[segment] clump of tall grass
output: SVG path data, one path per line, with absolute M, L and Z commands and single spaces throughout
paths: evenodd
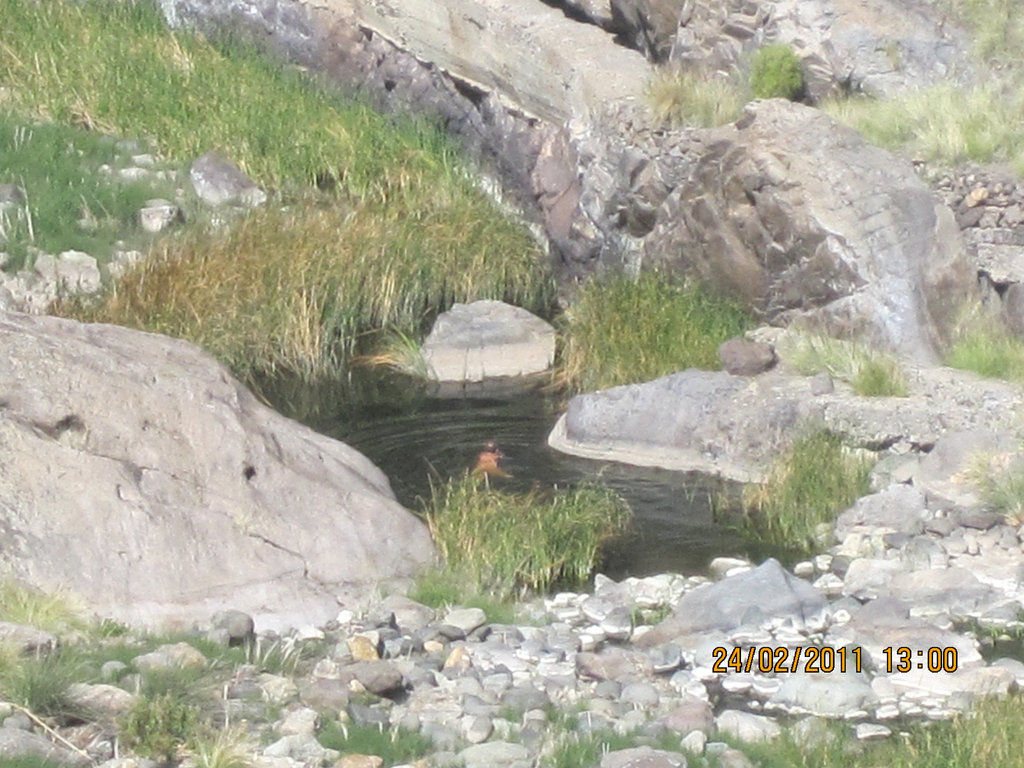
M 1014 336 L 995 319 L 972 315 L 963 321 L 944 359 L 945 364 L 954 368 L 972 371 L 986 377 L 1019 381 L 1024 380 L 1024 341 Z
M 227 728 L 198 737 L 193 740 L 190 750 L 191 762 L 198 768 L 248 768 L 252 765 L 254 749 L 247 741 L 244 730 L 240 728 Z
M 79 708 L 74 705 L 68 693 L 70 685 L 80 680 L 83 673 L 81 659 L 72 653 L 59 650 L 46 653 L 40 652 L 32 656 L 18 658 L 6 652 L 0 658 L 0 701 L 7 701 L 27 710 L 37 717 L 60 719 L 81 715 Z
M 712 127 L 734 122 L 740 115 L 746 101 L 743 91 L 735 83 L 723 77 L 691 71 L 686 71 L 676 66 L 663 66 L 656 71 L 646 90 L 647 101 L 657 121 L 671 126 Z
M 635 278 L 625 275 L 592 279 L 582 287 L 577 301 L 567 314 L 559 375 L 572 390 L 584 391 L 649 380 L 688 368 L 719 369 L 717 349 L 721 343 L 746 331 L 752 320 L 740 303 L 722 297 L 697 284 L 680 284 L 665 275 L 650 270 Z
M 426 511 L 426 518 L 436 545 L 445 562 L 445 567 L 463 578 L 468 592 L 505 598 L 524 590 L 542 591 L 558 581 L 579 582 L 588 577 L 595 565 L 603 543 L 624 530 L 631 513 L 626 503 L 608 488 L 586 484 L 575 489 L 516 493 L 492 489 L 486 479 L 468 475 L 434 486 Z
M 386 729 L 371 725 L 342 724 L 335 721 L 329 721 L 318 735 L 318 740 L 324 747 L 337 750 L 345 754 L 357 754 L 372 755 L 382 758 L 386 766 L 412 763 L 434 753 L 436 749 L 428 736 L 401 727 Z
M 179 749 L 200 736 L 200 713 L 196 706 L 171 694 L 160 695 L 139 697 L 125 717 L 120 730 L 120 737 L 125 746 L 140 755 L 168 763 L 173 761 Z
M 76 606 L 68 596 L 58 591 L 45 592 L 13 579 L 2 579 L 0 583 L 0 620 L 25 625 L 52 632 L 62 632 L 83 627 L 85 623 L 79 606 Z
M 839 435 L 820 429 L 797 437 L 787 451 L 780 456 L 770 469 L 766 481 L 745 488 L 743 499 L 748 529 L 760 539 L 785 550 L 810 553 L 822 544 L 820 526 L 833 523 L 836 515 L 869 491 L 870 459 L 846 449 Z
M 1008 524 L 1018 526 L 1024 523 L 1024 467 L 1016 454 L 992 454 L 986 453 L 975 457 L 969 467 L 967 475 L 977 488 L 982 503 L 990 510 L 1004 516 Z
M 967 91 L 947 83 L 889 99 L 851 97 L 828 101 L 823 107 L 835 119 L 858 130 L 872 143 L 891 149 L 904 149 L 925 160 L 945 165 L 953 165 L 969 161 L 982 163 L 1001 162 L 1009 164 L 1019 173 L 1024 173 L 1024 129 L 1019 118 L 1024 104 L 1024 93 L 995 85 L 979 86 Z
M 439 187 L 408 209 L 403 205 L 301 205 L 290 211 L 258 210 L 224 232 L 197 231 L 161 241 L 146 259 L 126 274 L 99 305 L 79 300 L 56 306 L 55 311 L 86 321 L 114 323 L 188 339 L 206 348 L 245 379 L 263 373 L 289 373 L 312 379 L 339 374 L 367 334 L 386 329 L 412 337 L 420 335 L 424 321 L 455 302 L 494 297 L 542 311 L 552 292 L 551 278 L 538 264 L 536 247 L 526 232 L 495 216 L 491 203 L 480 195 L 447 194 L 453 190 Z
M 864 396 L 906 396 L 908 392 L 906 377 L 897 359 L 891 354 L 854 342 L 839 340 L 821 335 L 806 334 L 786 335 L 776 349 L 785 363 L 804 376 L 825 372 L 836 378 L 851 384 L 857 394 Z
M 762 47 L 756 51 L 751 60 L 750 88 L 755 98 L 779 98 L 794 100 L 801 98 L 804 92 L 804 78 L 801 63 L 792 47 L 785 44 L 770 44 Z

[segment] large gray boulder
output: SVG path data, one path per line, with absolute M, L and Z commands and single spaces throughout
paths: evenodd
M 866 143 L 857 133 L 816 110 L 780 99 L 751 102 L 740 122 L 712 132 L 708 148 L 689 177 L 664 201 L 657 226 L 645 242 L 647 258 L 685 270 L 756 305 L 767 317 L 788 320 L 797 315 L 837 336 L 855 336 L 870 344 L 928 360 L 952 326 L 957 310 L 976 293 L 976 279 L 951 212 L 936 201 L 910 164 Z
M 729 632 L 742 627 L 757 628 L 769 622 L 789 622 L 798 627 L 818 622 L 827 603 L 825 597 L 813 586 L 789 573 L 774 559 L 768 559 L 758 567 L 726 578 L 712 585 L 690 591 L 679 600 L 672 615 L 639 639 L 638 645 L 649 647 L 686 635 L 695 635 L 717 630 Z
M 553 362 L 555 349 L 555 330 L 551 325 L 523 308 L 492 300 L 483 300 L 465 304 L 456 304 L 448 311 L 439 316 L 422 347 L 422 353 L 432 378 L 449 382 L 477 382 L 489 378 L 535 374 L 547 370 Z
M 4 543 L 0 557 L 5 572 L 45 589 L 65 589 L 100 614 L 136 624 L 205 620 L 223 608 L 250 612 L 262 626 L 325 620 L 337 613 L 339 600 L 353 600 L 383 579 L 409 575 L 433 557 L 426 527 L 394 500 L 387 478 L 356 450 L 288 420 L 262 405 L 221 366 L 190 343 L 122 328 L 3 313 L 0 321 L 0 467 L 0 525 Z

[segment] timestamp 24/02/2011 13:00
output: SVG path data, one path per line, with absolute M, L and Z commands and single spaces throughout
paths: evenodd
M 755 646 L 731 648 L 720 646 L 713 649 L 714 662 L 711 671 L 726 674 L 732 672 L 787 673 L 798 672 L 826 674 L 830 673 L 861 672 L 863 668 L 864 652 L 860 646 L 834 648 L 830 646 Z M 933 647 L 915 650 L 905 646 L 895 647 L 882 648 L 885 672 L 890 674 L 894 672 L 903 673 L 919 670 L 936 673 L 957 671 L 958 666 L 958 649 L 954 647 Z

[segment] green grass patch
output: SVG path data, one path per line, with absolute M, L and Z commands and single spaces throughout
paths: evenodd
M 386 328 L 415 339 L 432 316 L 457 301 L 496 297 L 547 313 L 554 285 L 539 248 L 524 226 L 512 222 L 476 185 L 452 145 L 437 127 L 418 120 L 382 116 L 359 103 L 343 100 L 327 86 L 241 44 L 215 45 L 199 35 L 169 30 L 152 2 L 0 0 L 0 74 L 6 107 L 18 114 L 145 140 L 167 161 L 185 164 L 210 149 L 220 150 L 272 193 L 266 208 L 225 230 L 201 229 L 161 240 L 161 245 L 98 306 L 72 301 L 55 310 L 81 320 L 110 322 L 186 338 L 205 346 L 241 375 L 291 373 L 307 378 L 340 375 L 349 356 L 366 337 Z
M 754 54 L 751 61 L 750 82 L 750 89 L 755 98 L 781 98 L 791 100 L 798 100 L 804 95 L 804 79 L 801 63 L 791 46 L 784 44 L 771 44 L 762 47 Z
M 825 371 L 833 377 L 851 384 L 857 394 L 864 396 L 892 396 L 903 397 L 908 394 L 906 378 L 898 360 L 891 354 L 855 342 L 843 341 L 819 335 L 788 335 L 776 350 L 785 363 L 803 375 L 811 375 Z
M 97 256 L 108 255 L 115 240 L 133 236 L 137 244 L 146 239 L 138 222 L 138 211 L 148 199 L 173 195 L 172 183 L 121 180 L 115 172 L 131 163 L 128 154 L 109 136 L 63 125 L 27 122 L 4 110 L 0 110 L 0 183 L 17 185 L 25 195 L 22 201 L 0 214 L 0 246 L 8 255 L 7 270 L 15 270 L 28 264 L 30 247 L 56 254 L 73 248 Z M 99 170 L 105 164 L 112 171 L 105 176 Z
M 197 707 L 170 694 L 161 694 L 153 696 L 143 696 L 138 699 L 125 718 L 120 733 L 122 743 L 137 754 L 166 762 L 173 760 L 179 748 L 200 735 L 200 716 Z
M 331 721 L 326 724 L 318 735 L 318 739 L 322 746 L 340 751 L 342 755 L 351 754 L 375 755 L 382 758 L 385 766 L 410 763 L 426 756 L 433 754 L 436 750 L 431 739 L 424 735 L 401 728 L 383 729 L 372 726 L 359 726 Z
M 418 577 L 409 592 L 410 599 L 433 608 L 442 609 L 453 606 L 472 607 L 483 610 L 489 623 L 512 624 L 517 622 L 516 605 L 513 600 L 492 595 L 478 590 L 478 586 L 472 577 L 450 568 L 440 568 L 427 571 Z
M 55 633 L 84 628 L 85 624 L 80 608 L 74 604 L 69 597 L 59 592 L 44 592 L 13 579 L 0 580 L 0 620 L 34 627 Z
M 664 275 L 656 272 L 644 272 L 637 278 L 622 275 L 589 281 L 582 288 L 577 301 L 567 314 L 559 374 L 572 391 L 587 391 L 649 380 L 688 368 L 720 369 L 717 348 L 722 342 L 741 334 L 751 326 L 751 319 L 740 303 L 716 295 L 710 290 L 695 284 L 680 285 Z
M 54 651 L 33 656 L 18 658 L 5 653 L 0 658 L 0 700 L 10 702 L 26 709 L 39 717 L 62 720 L 83 714 L 69 699 L 67 691 L 71 684 L 82 680 L 83 670 L 80 658 L 74 652 Z
M 734 122 L 741 114 L 746 98 L 741 89 L 728 79 L 671 66 L 662 66 L 656 71 L 646 90 L 646 99 L 657 121 L 671 126 L 712 127 Z
M 851 97 L 829 101 L 822 107 L 834 118 L 856 129 L 872 143 L 891 149 L 901 149 L 930 162 L 950 166 L 966 162 L 989 163 L 998 162 L 1010 164 L 1017 173 L 1024 173 L 1024 130 L 1020 118 L 1024 104 L 1024 91 L 992 84 L 965 91 L 947 83 L 891 99 L 875 99 L 864 97 Z
M 739 745 L 755 764 L 764 768 L 876 768 L 881 765 L 890 768 L 919 768 L 926 766 L 949 768 L 969 768 L 973 766 L 999 766 L 1003 768 L 1024 768 L 1024 751 L 1019 747 L 1024 736 L 1024 719 L 1020 715 L 1022 701 L 1017 695 L 1002 699 L 987 697 L 980 701 L 972 714 L 960 716 L 951 721 L 917 726 L 910 729 L 907 739 L 895 738 L 876 744 L 859 744 L 849 735 L 832 732 L 833 738 L 822 739 L 820 743 L 804 744 L 794 741 L 788 734 L 768 744 L 750 743 Z
M 396 122 L 356 103 L 342 104 L 325 88 L 313 87 L 297 68 L 261 55 L 256 49 L 241 44 L 215 45 L 202 36 L 168 29 L 155 2 L 108 0 L 39 3 L 34 0 L 0 0 L 0 18 L 4 18 L 0 50 L 0 82 L 5 83 L 5 102 L 21 112 L 66 125 L 84 125 L 109 134 L 148 139 L 167 158 L 191 159 L 217 147 L 261 183 L 278 189 L 294 179 L 307 183 L 336 183 L 360 197 L 386 196 L 416 182 L 439 158 L 425 148 L 435 140 L 422 125 Z
M 427 520 L 436 545 L 445 562 L 446 568 L 461 577 L 468 595 L 486 594 L 503 600 L 525 590 L 542 592 L 556 582 L 578 583 L 590 576 L 603 543 L 623 530 L 631 514 L 625 502 L 612 491 L 600 486 L 586 485 L 571 489 L 546 492 L 513 493 L 492 489 L 485 479 L 469 475 L 434 486 L 426 512 Z
M 964 321 L 945 357 L 944 363 L 951 367 L 975 372 L 984 377 L 1018 381 L 1024 380 L 1024 341 L 1012 336 L 1005 328 L 995 321 L 988 321 L 975 317 Z
M 820 549 L 820 538 L 830 539 L 819 535 L 819 526 L 833 523 L 837 514 L 868 492 L 871 461 L 846 449 L 839 436 L 827 431 L 815 431 L 799 436 L 771 468 L 765 482 L 749 486 L 744 493 L 743 504 L 746 511 L 746 525 L 750 534 L 783 550 L 808 554 Z

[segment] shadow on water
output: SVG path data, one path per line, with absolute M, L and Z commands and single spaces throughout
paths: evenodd
M 547 445 L 547 436 L 562 408 L 562 402 L 539 386 L 498 389 L 458 390 L 442 397 L 436 389 L 396 375 L 362 373 L 350 382 L 313 388 L 286 381 L 263 382 L 258 390 L 280 412 L 359 449 L 386 473 L 401 504 L 421 511 L 430 493 L 430 480 L 458 476 L 472 468 L 476 456 L 486 441 L 495 440 L 505 455 L 502 466 L 514 476 L 494 481 L 513 491 L 527 491 L 534 487 L 569 487 L 585 481 L 598 481 L 612 488 L 625 498 L 635 513 L 628 533 L 608 545 L 600 571 L 616 579 L 671 571 L 699 574 L 716 555 L 750 555 L 749 544 L 733 529 L 714 519 L 712 503 L 717 494 L 736 491 L 707 476 L 583 459 L 556 452 Z

